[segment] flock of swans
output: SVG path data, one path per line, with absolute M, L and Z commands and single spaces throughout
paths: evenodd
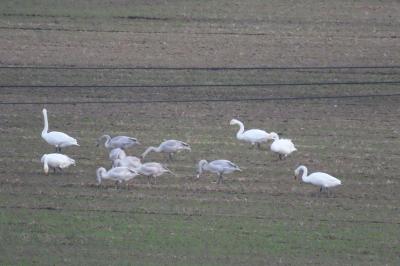
M 109 152 L 109 158 L 112 162 L 112 166 L 108 171 L 103 167 L 98 168 L 96 172 L 96 179 L 99 185 L 104 180 L 111 180 L 117 183 L 127 182 L 139 175 L 147 176 L 149 182 L 156 183 L 156 178 L 166 173 L 175 174 L 160 163 L 154 162 L 142 163 L 142 160 L 151 152 L 164 153 L 168 155 L 168 159 L 172 160 L 174 155 L 179 152 L 184 150 L 191 151 L 190 145 L 180 140 L 165 140 L 157 147 L 149 147 L 144 151 L 140 157 L 130 156 L 126 155 L 126 149 L 140 144 L 136 138 L 125 136 L 117 136 L 112 138 L 108 135 L 102 135 L 97 142 L 97 147 L 104 140 L 104 146 Z M 47 110 L 43 108 L 44 127 L 42 134 L 42 138 L 49 144 L 55 147 L 57 153 L 45 154 L 42 156 L 41 160 L 45 174 L 48 175 L 50 167 L 54 171 L 63 169 L 75 164 L 76 161 L 65 155 L 60 153 L 62 148 L 73 146 L 79 146 L 77 140 L 62 132 L 53 131 L 48 133 L 48 123 Z M 278 134 L 274 132 L 269 133 L 263 130 L 257 129 L 245 130 L 243 123 L 236 119 L 232 119 L 229 125 L 239 125 L 239 129 L 236 135 L 237 139 L 243 141 L 250 143 L 254 148 L 255 144 L 259 149 L 262 143 L 266 143 L 271 140 L 270 150 L 278 155 L 281 160 L 297 150 L 290 139 L 280 139 Z M 324 190 L 329 194 L 329 188 L 335 187 L 342 184 L 340 180 L 326 173 L 318 172 L 307 175 L 308 171 L 304 165 L 300 165 L 294 172 L 294 179 L 300 178 L 303 182 L 312 184 L 320 187 L 320 193 Z M 228 160 L 220 160 L 209 161 L 202 160 L 198 163 L 197 170 L 197 179 L 205 171 L 217 174 L 218 176 L 217 184 L 223 183 L 223 175 L 232 173 L 236 171 L 242 171 L 239 166 Z

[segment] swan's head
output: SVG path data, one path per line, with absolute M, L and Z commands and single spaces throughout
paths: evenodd
M 297 180 L 300 176 L 301 172 L 304 171 L 305 166 L 301 165 L 297 167 L 294 172 L 294 179 Z
M 206 160 L 200 160 L 198 164 L 196 175 L 197 178 L 200 178 L 201 173 L 202 174 L 204 166 L 208 163 Z
M 231 125 L 239 124 L 240 122 L 240 121 L 236 119 L 232 119 L 230 122 L 230 126 Z
M 45 154 L 41 157 L 41 161 L 44 165 L 43 166 L 44 172 L 47 176 L 49 172 L 49 167 L 47 161 L 47 154 Z
M 47 114 L 47 109 L 44 108 L 42 111 L 43 114 Z
M 105 171 L 106 173 L 106 169 L 103 167 L 101 167 L 97 169 L 96 174 L 96 179 L 98 184 L 101 184 L 102 176 Z
M 103 139 L 105 139 L 112 138 L 108 135 L 102 135 L 102 136 L 98 138 L 96 142 L 96 145 L 98 148 Z
M 269 138 L 273 140 L 279 140 L 279 135 L 277 133 L 273 132 L 272 131 L 269 135 Z

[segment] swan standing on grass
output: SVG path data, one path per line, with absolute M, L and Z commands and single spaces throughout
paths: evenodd
M 198 164 L 197 174 L 197 178 L 199 178 L 203 171 L 207 171 L 218 174 L 218 179 L 217 184 L 223 183 L 223 174 L 227 174 L 231 173 L 235 171 L 241 171 L 241 169 L 235 164 L 230 161 L 226 160 L 215 160 L 208 163 L 206 160 L 201 160 Z
M 270 147 L 272 152 L 278 153 L 279 155 L 279 159 L 281 159 L 281 160 L 286 157 L 293 152 L 297 150 L 294 145 L 292 141 L 289 139 L 280 139 L 277 133 L 273 132 L 270 133 L 272 139 L 274 140 Z
M 121 166 L 135 169 L 141 166 L 141 161 L 138 157 L 132 156 L 128 156 L 121 158 L 117 158 L 113 163 L 113 167 L 121 167 Z
M 44 124 L 44 128 L 41 135 L 44 140 L 49 144 L 53 146 L 55 146 L 56 150 L 57 151 L 61 152 L 61 148 L 67 147 L 70 146 L 80 146 L 78 145 L 77 140 L 62 132 L 55 131 L 49 132 L 48 131 L 48 123 L 47 110 L 43 109 Z
M 152 177 L 154 180 L 154 184 L 156 184 L 156 177 L 163 175 L 165 173 L 169 173 L 173 175 L 175 174 L 167 168 L 162 165 L 162 164 L 154 162 L 149 162 L 147 163 L 141 164 L 140 166 L 135 169 L 138 173 L 144 176 L 147 176 L 148 178 L 148 182 L 150 183 Z
M 163 142 L 157 147 L 153 147 L 153 146 L 147 148 L 145 152 L 141 155 L 141 158 L 145 158 L 149 152 L 158 152 L 167 153 L 168 155 L 170 160 L 172 160 L 173 155 L 177 152 L 181 151 L 182 150 L 187 150 L 191 151 L 190 145 L 184 142 L 177 140 L 167 140 Z
M 239 125 L 239 130 L 236 135 L 237 139 L 249 142 L 253 145 L 253 147 L 256 143 L 259 149 L 262 142 L 267 142 L 270 138 L 271 140 L 270 134 L 263 130 L 257 129 L 252 129 L 244 131 L 244 124 L 240 121 L 236 119 L 233 119 L 230 121 L 230 125 Z
M 97 168 L 96 175 L 98 184 L 101 184 L 102 180 L 109 180 L 116 181 L 116 183 L 121 183 L 124 181 L 128 181 L 132 179 L 138 175 L 138 173 L 136 170 L 126 167 L 119 167 L 111 168 L 111 169 L 107 171 L 104 167 Z
M 71 165 L 75 165 L 75 160 L 74 160 L 67 156 L 62 154 L 56 153 L 52 153 L 50 154 L 45 154 L 41 157 L 41 161 L 44 165 L 44 171 L 47 176 L 49 172 L 49 168 L 53 168 L 54 173 L 56 172 L 56 168 L 57 169 L 61 170 L 68 167 Z
M 140 145 L 140 144 L 136 138 L 134 138 L 126 136 L 118 136 L 111 138 L 110 135 L 104 135 L 99 138 L 97 142 L 97 146 L 99 146 L 100 142 L 105 139 L 104 146 L 109 150 L 111 150 L 117 148 L 126 149 L 135 145 Z
M 301 164 L 294 172 L 294 178 L 296 179 L 301 176 L 302 181 L 306 183 L 310 183 L 316 186 L 320 186 L 320 192 L 321 194 L 322 190 L 326 190 L 329 196 L 329 192 L 328 188 L 335 187 L 339 185 L 341 185 L 341 181 L 338 179 L 328 174 L 321 172 L 316 172 L 309 175 L 307 175 L 308 171 L 306 167 L 302 165 Z M 301 171 L 303 173 L 300 175 Z

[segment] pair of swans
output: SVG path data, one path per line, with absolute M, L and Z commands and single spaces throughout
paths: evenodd
M 154 181 L 154 185 L 156 182 L 156 178 L 166 173 L 170 173 L 174 175 L 172 171 L 162 165 L 162 164 L 154 162 L 150 162 L 142 164 L 135 167 L 130 166 L 117 166 L 107 171 L 104 167 L 98 168 L 96 172 L 96 177 L 98 184 L 101 184 L 102 180 L 106 179 L 115 181 L 119 183 L 126 182 L 130 180 L 139 175 L 147 176 L 149 183 L 150 183 L 152 178 Z
M 71 137 L 68 135 L 62 132 L 54 131 L 48 132 L 48 127 L 49 129 L 48 122 L 47 111 L 48 110 L 44 109 L 42 111 L 44 119 L 44 128 L 41 135 L 44 140 L 49 144 L 56 147 L 56 152 L 61 152 L 61 148 L 72 146 L 79 146 L 76 139 Z
M 261 143 L 266 142 L 269 140 L 273 140 L 273 143 L 271 145 L 271 151 L 278 154 L 280 159 L 282 159 L 287 156 L 293 152 L 297 150 L 293 143 L 290 139 L 280 139 L 277 133 L 273 132 L 269 133 L 263 130 L 257 129 L 244 130 L 244 124 L 240 121 L 236 119 L 232 119 L 230 122 L 230 125 L 239 125 L 239 130 L 236 135 L 237 139 L 251 143 L 254 147 L 255 144 L 259 148 L 261 147 Z

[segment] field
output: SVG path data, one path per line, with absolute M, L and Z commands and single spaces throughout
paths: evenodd
M 370 0 L 361 2 L 337 1 L 200 1 L 114 1 L 44 1 L 1 1 L 0 6 L 0 128 L 1 132 L 0 169 L 0 265 L 303 265 L 400 265 L 400 140 L 400 66 L 400 36 L 399 3 L 395 1 L 382 2 Z M 193 152 L 182 152 L 170 163 L 160 154 L 150 154 L 147 160 L 165 162 L 176 175 L 162 175 L 156 184 L 148 185 L 146 177 L 139 177 L 128 184 L 117 187 L 112 183 L 96 185 L 95 172 L 99 166 L 110 167 L 106 150 L 94 144 L 102 134 L 135 136 L 143 145 L 128 150 L 131 155 L 140 155 L 147 146 L 156 145 L 164 139 L 179 139 L 190 143 Z M 43 126 L 42 107 L 48 109 L 50 129 L 66 132 L 78 139 L 80 146 L 63 150 L 78 163 L 61 173 L 44 175 L 40 157 L 55 150 L 40 137 Z M 284 160 L 279 160 L 265 144 L 260 151 L 236 140 L 237 127 L 228 125 L 232 117 L 244 121 L 245 127 L 275 131 L 293 140 L 299 150 Z M 292 172 L 301 163 L 311 170 L 327 172 L 341 179 L 343 185 L 334 189 L 329 197 L 319 194 L 319 188 L 295 181 Z M 222 158 L 236 162 L 244 171 L 227 176 L 224 184 L 216 184 L 216 176 L 209 173 L 195 180 L 196 163 L 201 159 L 213 160 Z M 320 68 L 324 66 L 397 66 L 388 68 Z

